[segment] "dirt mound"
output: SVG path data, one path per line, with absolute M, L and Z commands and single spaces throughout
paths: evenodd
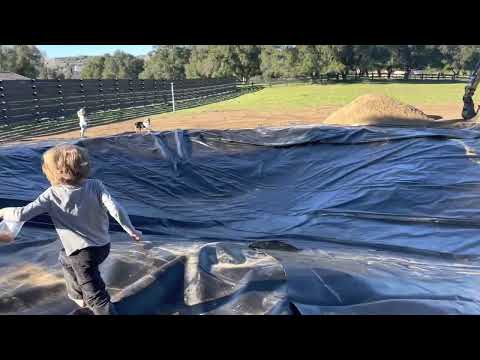
M 347 105 L 341 108 L 329 116 L 324 122 L 325 124 L 348 125 L 364 125 L 387 124 L 400 124 L 413 125 L 429 123 L 435 121 L 418 109 L 412 106 L 403 103 L 385 95 L 367 94 L 359 97 Z
M 0 278 L 0 314 L 5 314 L 26 311 L 33 306 L 42 306 L 50 303 L 56 301 L 64 297 L 65 285 L 64 279 L 60 275 L 58 270 L 53 272 L 46 268 L 33 264 L 26 263 L 13 268 L 3 268 Z
M 31 286 L 35 286 L 50 285 L 60 283 L 63 281 L 63 278 L 54 275 L 41 267 L 31 264 L 27 264 L 17 268 L 15 270 L 0 277 L 0 285 L 9 282 L 14 282 L 19 284 L 27 284 Z

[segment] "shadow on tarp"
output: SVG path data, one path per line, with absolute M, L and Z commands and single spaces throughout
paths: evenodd
M 101 179 L 128 211 L 134 224 L 147 235 L 145 244 L 130 243 L 118 225 L 112 222 L 112 253 L 103 266 L 102 273 L 121 314 L 479 314 L 480 188 L 479 130 L 474 126 L 465 129 L 307 126 L 275 129 L 171 131 L 146 135 L 128 135 L 84 140 L 76 143 L 90 150 L 94 177 Z M 48 215 L 42 215 L 26 224 L 17 243 L 0 247 L 0 314 L 68 314 L 76 308 L 66 297 L 57 257 L 60 245 Z M 50 146 L 53 142 L 0 148 L 0 206 L 20 206 L 32 200 L 49 186 L 40 169 L 42 153 Z

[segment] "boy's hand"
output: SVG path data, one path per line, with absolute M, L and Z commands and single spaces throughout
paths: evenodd
M 142 232 L 141 232 L 137 230 L 133 230 L 132 234 L 130 234 L 131 238 L 136 241 L 141 241 L 143 240 L 142 236 Z

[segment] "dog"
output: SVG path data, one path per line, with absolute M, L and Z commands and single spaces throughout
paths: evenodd
M 136 133 L 140 132 L 140 133 L 145 129 L 146 131 L 150 131 L 151 125 L 150 118 L 146 118 L 148 119 L 144 121 L 139 121 L 134 123 L 135 131 Z

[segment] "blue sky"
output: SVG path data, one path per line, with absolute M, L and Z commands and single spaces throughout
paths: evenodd
M 139 55 L 144 55 L 152 50 L 152 45 L 36 45 L 40 50 L 45 52 L 49 58 L 70 56 L 89 55 L 102 55 L 106 53 L 112 53 L 116 50 L 121 50 L 136 56 Z

